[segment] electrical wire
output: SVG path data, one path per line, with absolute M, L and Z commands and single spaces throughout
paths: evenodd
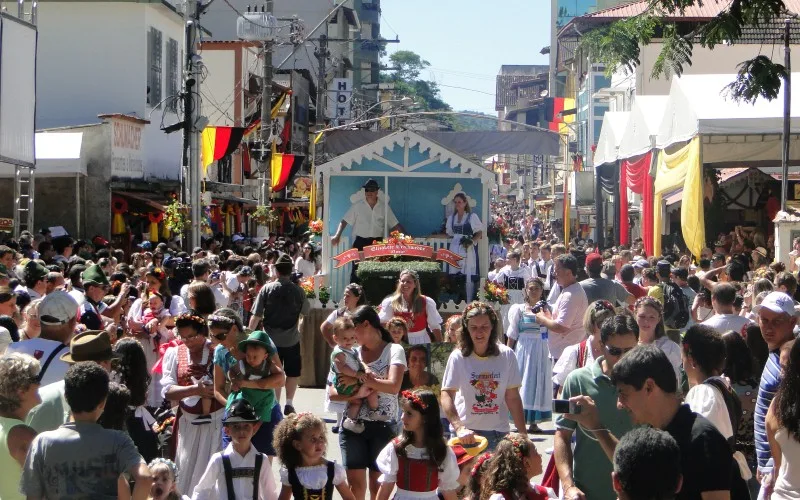
M 475 92 L 493 96 L 497 95 L 494 93 L 486 92 L 481 90 L 473 89 L 457 86 L 444 84 L 436 82 L 435 82 L 437 86 L 457 89 Z

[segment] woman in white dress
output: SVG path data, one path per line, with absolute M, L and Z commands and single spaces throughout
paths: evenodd
M 441 327 L 442 319 L 438 311 L 434 300 L 421 294 L 418 274 L 414 270 L 404 269 L 400 274 L 396 292 L 383 300 L 380 307 L 379 317 L 382 324 L 386 324 L 392 317 L 399 317 L 405 320 L 408 326 L 408 341 L 410 345 L 430 343 L 431 339 L 428 330 L 432 333 L 434 342 L 442 342 Z
M 516 357 L 522 379 L 521 393 L 525 420 L 528 425 L 527 433 L 538 433 L 542 431 L 537 424 L 552 419 L 552 367 L 547 339 L 548 335 L 547 329 L 536 322 L 536 314 L 543 306 L 540 302 L 544 286 L 541 278 L 528 279 L 525 290 L 525 303 L 512 305 L 508 314 L 507 343 L 508 347 L 515 350 Z
M 316 260 L 314 249 L 311 243 L 305 243 L 303 246 L 301 255 L 295 259 L 295 271 L 302 274 L 304 278 L 309 278 L 315 275 L 319 269 L 319 266 Z
M 468 303 L 475 299 L 475 283 L 480 277 L 480 270 L 478 257 L 477 244 L 483 235 L 484 226 L 479 217 L 472 212 L 465 194 L 461 192 L 455 195 L 453 199 L 455 211 L 446 221 L 446 234 L 453 237 L 448 250 L 463 257 L 460 269 L 450 265 L 449 274 L 465 274 L 466 286 L 466 302 Z M 471 237 L 472 245 L 466 245 L 461 241 Z
M 186 311 L 185 303 L 180 296 L 172 296 L 167 285 L 167 275 L 163 269 L 151 266 L 146 270 L 144 287 L 140 289 L 140 296 L 131 306 L 127 316 L 127 322 L 129 334 L 139 341 L 145 352 L 148 370 L 152 369 L 160 357 L 159 346 L 172 340 L 172 328 L 174 324 L 174 318 Z M 143 320 L 149 295 L 148 291 L 158 292 L 163 297 L 164 307 L 169 313 L 170 318 L 166 322 L 166 328 L 159 328 L 158 335 L 149 333 Z M 147 406 L 159 407 L 163 400 L 160 393 L 160 373 L 153 373 L 153 379 L 148 391 Z

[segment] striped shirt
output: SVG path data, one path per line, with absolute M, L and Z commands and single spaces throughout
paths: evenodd
M 770 353 L 761 377 L 754 414 L 754 432 L 757 460 L 759 469 L 763 472 L 768 472 L 771 468 L 767 463 L 771 457 L 771 453 L 767 436 L 765 422 L 768 409 L 776 393 L 782 377 L 781 369 L 779 359 L 779 351 L 777 350 Z

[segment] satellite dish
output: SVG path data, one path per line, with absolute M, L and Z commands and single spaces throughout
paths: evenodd
M 549 92 L 546 88 L 539 93 L 540 98 L 541 97 L 547 97 L 549 94 Z

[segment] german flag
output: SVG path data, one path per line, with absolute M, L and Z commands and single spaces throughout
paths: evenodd
M 245 131 L 245 127 L 207 127 L 202 131 L 201 138 L 201 149 L 203 172 L 204 176 L 207 175 L 208 166 L 215 161 L 233 153 L 238 147 L 242 140 Z
M 271 168 L 271 189 L 273 193 L 283 190 L 286 186 L 291 178 L 296 174 L 302 164 L 304 157 L 290 154 L 277 153 L 274 141 L 272 146 L 270 166 Z

